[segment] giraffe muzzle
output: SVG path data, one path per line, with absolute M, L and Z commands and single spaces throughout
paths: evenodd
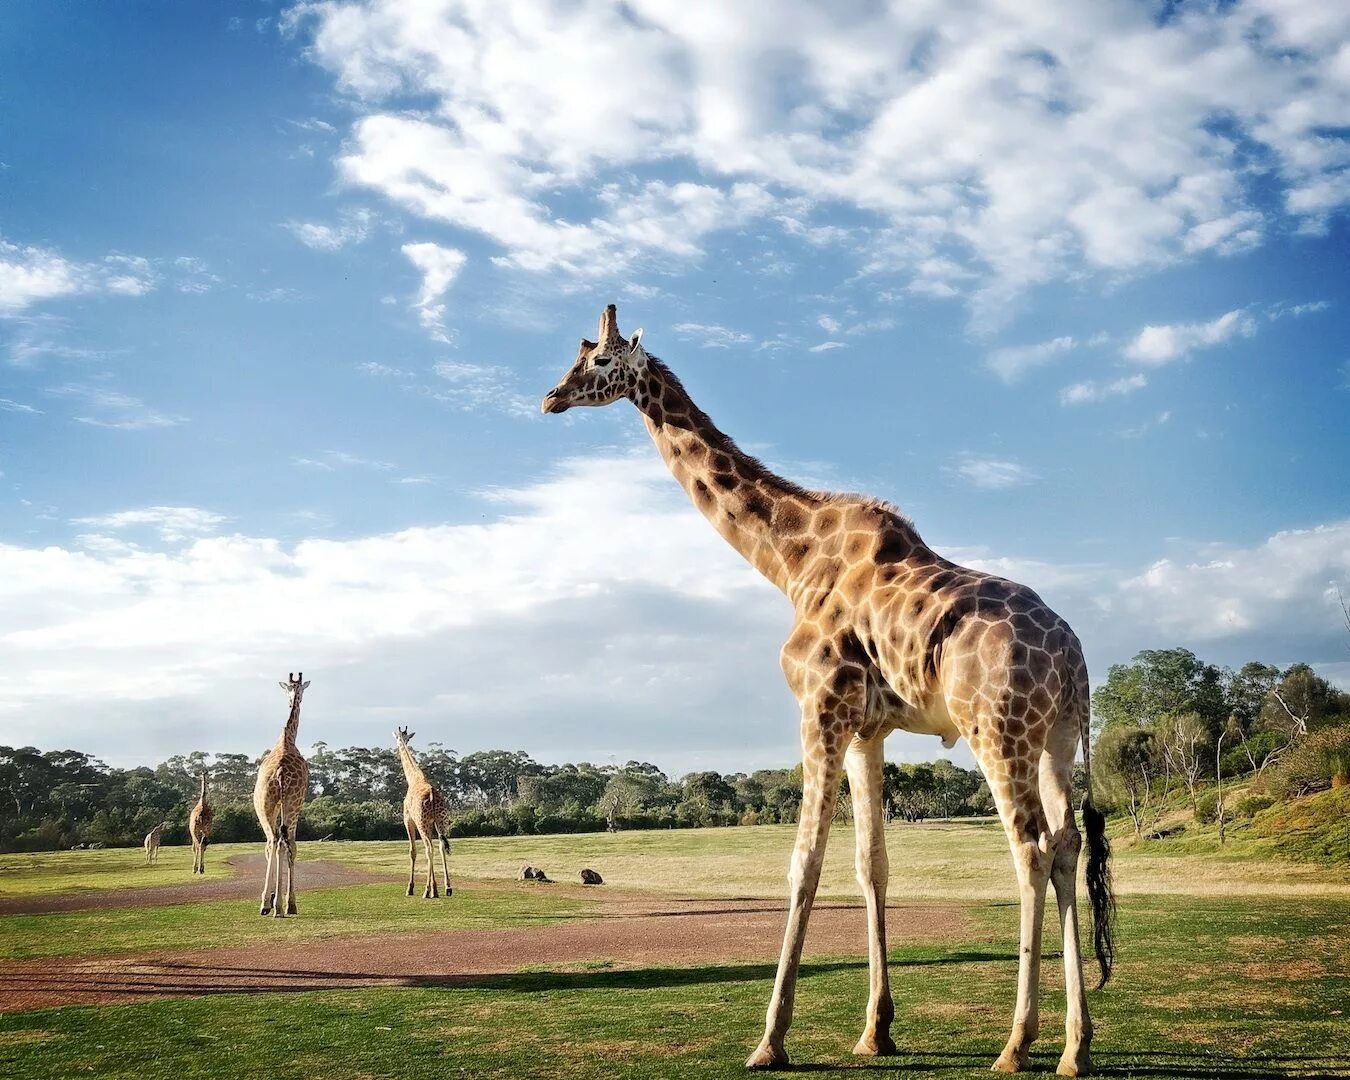
M 545 414 L 559 414 L 566 411 L 570 407 L 570 403 L 558 396 L 557 390 L 549 392 L 544 398 L 541 403 L 541 412 Z

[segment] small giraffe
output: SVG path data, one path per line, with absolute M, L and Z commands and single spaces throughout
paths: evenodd
M 266 869 L 259 913 L 279 918 L 297 913 L 294 885 L 294 867 L 298 826 L 308 787 L 308 764 L 296 746 L 302 696 L 310 683 L 303 680 L 303 674 L 291 674 L 280 686 L 286 692 L 290 709 L 281 737 L 261 761 L 253 797 L 255 812 L 265 834 L 266 852 Z M 282 882 L 283 864 L 286 871 L 284 893 Z M 284 894 L 285 912 L 280 903 Z
M 160 822 L 144 838 L 144 848 L 147 866 L 156 863 L 161 843 L 162 830 L 167 826 L 168 822 Z
M 188 828 L 193 847 L 194 862 L 192 872 L 204 874 L 204 857 L 213 820 L 213 812 L 207 800 L 207 774 L 203 772 L 200 779 L 200 797 L 190 813 Z
M 643 349 L 640 331 L 624 339 L 612 304 L 601 317 L 597 342 L 582 339 L 576 361 L 540 406 L 545 414 L 628 399 L 638 408 L 661 456 L 693 502 L 722 536 L 791 600 L 797 617 L 779 661 L 800 707 L 805 788 L 791 867 L 787 926 L 762 1042 L 746 1063 L 749 1068 L 784 1066 L 800 958 L 843 772 L 847 774 L 854 808 L 858 876 L 868 916 L 870 985 L 864 1030 L 854 1052 L 872 1056 L 897 1052 L 889 1030 L 895 1013 L 888 981 L 885 915 L 888 866 L 883 826 L 883 739 L 893 729 L 937 735 L 948 748 L 965 737 L 990 786 L 1009 842 L 1019 886 L 1021 914 L 1018 990 L 1011 1037 L 993 1067 L 1006 1072 L 1025 1070 L 1036 1031 L 1042 924 L 1047 885 L 1054 884 L 1063 934 L 1066 989 L 1066 1045 L 1057 1070 L 1068 1077 L 1088 1074 L 1092 1033 L 1082 975 L 1075 893 L 1081 838 L 1070 802 L 1072 765 L 1080 744 L 1088 768 L 1089 685 L 1081 647 L 1071 628 L 1028 587 L 954 564 L 927 548 L 910 521 L 888 503 L 865 497 L 806 490 L 773 474 L 714 426 L 666 365 Z M 1113 958 L 1109 846 L 1089 789 L 1083 800 L 1094 945 L 1105 983 Z
M 405 828 L 409 839 L 410 875 L 406 895 L 414 896 L 416 852 L 416 838 L 420 832 L 428 862 L 427 879 L 423 899 L 438 898 L 432 842 L 436 840 L 440 849 L 445 897 L 451 897 L 452 890 L 448 868 L 448 850 L 449 812 L 447 803 L 438 789 L 427 780 L 408 745 L 415 735 L 400 727 L 393 734 L 408 785 L 403 807 Z

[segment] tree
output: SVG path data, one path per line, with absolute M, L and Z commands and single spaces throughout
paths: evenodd
M 1197 713 L 1183 713 L 1175 716 L 1165 716 L 1158 722 L 1156 734 L 1170 771 L 1182 779 L 1187 788 L 1192 809 L 1196 810 L 1196 789 L 1207 759 L 1210 742 L 1208 728 Z
M 1092 694 L 1093 717 L 1101 731 L 1113 726 L 1153 727 L 1163 716 L 1195 712 L 1211 731 L 1217 731 L 1226 720 L 1229 713 L 1222 672 L 1216 667 L 1201 660 L 1187 648 L 1139 651 L 1130 663 L 1109 668 L 1105 682 Z
M 1157 778 L 1158 756 L 1155 751 L 1153 732 L 1121 724 L 1103 731 L 1093 752 L 1095 760 L 1103 770 L 1109 793 L 1123 805 L 1131 819 L 1136 839 L 1142 839 L 1144 822 L 1150 811 Z

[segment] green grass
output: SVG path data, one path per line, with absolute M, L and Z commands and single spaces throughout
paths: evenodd
M 430 901 L 403 896 L 401 885 L 393 882 L 298 892 L 299 917 L 280 920 L 259 917 L 257 899 L 222 900 L 140 908 L 122 908 L 0 917 L 0 960 L 66 955 L 100 955 L 146 950 L 183 950 L 199 945 L 219 948 L 262 940 L 294 942 L 359 934 L 526 926 L 583 914 L 591 902 L 530 885 L 457 886 L 452 898 Z
M 741 1077 L 743 1059 L 757 1041 L 772 979 L 770 964 L 727 964 L 685 969 L 612 970 L 597 956 L 595 971 L 539 972 L 413 988 L 244 995 L 0 1015 L 0 1074 L 34 1078 L 86 1076 L 187 1079 L 227 1075 L 344 1080 L 372 1077 Z M 1120 967 L 1108 991 L 1090 996 L 1098 1033 L 1094 1048 L 1099 1071 L 1116 1076 L 1221 1077 L 1350 1076 L 1350 953 L 1350 906 L 1337 899 L 1270 900 L 1133 897 L 1123 904 Z M 862 960 L 820 961 L 805 965 L 789 1047 L 795 1062 L 827 1076 L 857 1075 L 858 1068 L 881 1075 L 983 1077 L 1006 1037 L 1014 993 L 1016 912 L 1012 906 L 982 904 L 971 939 L 940 947 L 896 948 L 891 956 L 901 1058 L 859 1062 L 848 1053 L 860 1030 L 867 980 Z M 1035 1069 L 1052 1071 L 1062 1044 L 1062 999 L 1057 961 L 1049 956 Z
M 233 853 L 258 853 L 263 849 L 261 843 L 212 846 L 208 848 L 205 875 L 191 875 L 192 852 L 190 847 L 161 846 L 157 864 L 147 866 L 142 848 L 128 848 L 32 853 L 0 853 L 0 897 L 35 895 L 58 891 L 80 892 L 94 890 L 132 888 L 168 884 L 181 885 L 227 878 L 232 874 L 223 859 Z

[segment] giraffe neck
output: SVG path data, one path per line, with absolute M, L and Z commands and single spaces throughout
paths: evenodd
M 742 450 L 695 404 L 674 374 L 659 359 L 647 356 L 647 375 L 631 394 L 664 461 L 700 511 L 718 531 L 759 572 L 786 593 L 790 583 L 788 545 L 802 543 L 799 535 L 789 540 L 775 522 L 800 519 L 819 498 L 775 474 Z
M 282 743 L 289 747 L 296 747 L 300 715 L 300 704 L 298 700 L 291 708 L 282 735 Z
M 204 802 L 206 798 L 206 776 L 204 772 L 201 777 L 200 788 L 200 799 Z
M 425 782 L 425 777 L 408 747 L 404 745 L 399 745 L 399 753 L 406 779 L 410 785 L 420 782 Z

